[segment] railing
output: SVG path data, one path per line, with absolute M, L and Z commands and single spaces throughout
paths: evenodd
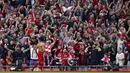
M 107 67 L 106 66 L 100 65 L 90 65 L 88 66 L 45 66 L 44 65 L 43 70 L 48 71 L 113 71 L 112 66 L 108 67 L 111 69 L 109 70 L 105 70 L 103 69 Z M 126 66 L 122 66 L 124 67 L 119 67 L 119 72 L 120 71 L 130 71 L 130 67 Z M 11 66 L 0 66 L 0 71 L 1 71 L 6 68 L 6 70 L 10 70 L 11 68 Z M 29 71 L 30 70 L 29 66 L 23 66 L 23 70 L 28 70 Z M 118 71 L 118 70 L 114 70 L 117 71 Z M 36 69 L 35 71 L 37 71 Z M 38 68 L 38 67 L 37 66 L 37 68 Z

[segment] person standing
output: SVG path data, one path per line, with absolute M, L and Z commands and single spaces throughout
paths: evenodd
M 118 66 L 123 66 L 125 57 L 124 53 L 122 51 L 118 51 L 118 53 L 116 55 L 116 63 L 120 65 Z
M 103 70 L 108 71 L 110 70 L 110 64 L 109 66 L 110 62 L 110 58 L 106 55 L 108 54 L 104 54 L 104 57 L 100 60 L 102 60 L 104 65 Z
M 45 64 L 49 66 L 50 66 L 51 63 L 53 59 L 52 58 L 52 51 L 51 51 L 54 46 L 56 42 L 53 37 L 52 40 L 53 41 L 52 44 L 50 40 L 50 42 L 48 41 L 46 42 L 45 47 L 46 54 L 45 55 Z
M 62 69 L 67 71 L 69 69 L 65 66 L 69 66 L 67 61 L 69 57 L 69 54 L 67 50 L 65 49 L 64 49 L 62 54 L 61 52 L 61 58 L 63 67 L 64 68 Z
M 44 56 L 45 48 L 45 44 L 42 42 L 43 40 L 42 36 L 41 38 L 40 36 L 38 44 L 36 46 L 36 50 L 34 51 L 38 50 L 37 54 L 38 58 L 37 63 L 35 63 L 35 64 L 32 68 L 31 70 L 33 71 L 35 67 L 36 68 L 39 64 L 40 66 L 40 70 L 42 71 L 43 66 L 44 62 Z
M 38 59 L 37 52 L 38 52 L 38 48 L 35 52 L 35 45 L 31 45 L 30 48 L 30 68 L 34 65 L 35 65 Z
M 128 58 L 127 67 L 130 68 L 130 53 L 128 53 Z
M 98 57 L 97 59 L 98 55 L 97 57 L 98 50 L 96 48 L 95 50 L 95 45 L 92 45 L 92 49 L 90 53 L 90 58 L 91 56 L 90 60 L 91 58 L 91 65 L 98 65 Z

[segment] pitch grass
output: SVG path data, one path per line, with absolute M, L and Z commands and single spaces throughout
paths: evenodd
M 0 72 L 1 73 L 130 73 L 130 72 Z

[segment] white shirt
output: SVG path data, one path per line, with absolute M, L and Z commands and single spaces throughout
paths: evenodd
M 68 7 L 62 6 L 63 13 L 64 12 L 65 12 L 72 9 L 74 7 L 72 6 Z
M 34 48 L 31 46 L 30 51 L 30 56 L 31 58 L 29 59 L 37 60 L 38 59 L 37 54 Z M 38 53 L 38 50 L 37 51 Z
M 2 44 L 2 40 L 0 40 L 0 44 Z
M 63 12 L 66 12 L 67 10 L 67 9 L 64 5 L 62 8 Z
M 117 42 L 117 51 L 118 51 L 122 50 L 123 46 L 123 41 L 120 39 L 118 39 Z
M 119 60 L 123 60 L 125 58 L 124 53 L 118 53 L 116 54 L 116 58 L 119 62 Z
M 72 39 L 71 35 L 70 37 L 68 36 L 66 36 L 63 40 L 65 44 L 64 43 L 65 47 L 68 47 L 68 41 Z
M 64 32 L 62 30 L 60 33 L 60 36 L 63 40 L 64 38 Z
M 35 2 L 35 0 L 31 0 L 31 5 L 33 6 Z

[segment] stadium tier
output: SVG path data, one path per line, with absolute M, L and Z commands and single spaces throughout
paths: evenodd
M 130 72 L 130 0 L 0 0 L 0 72 L 7 71 L 7 72 L 16 71 L 55 71 L 59 72 L 66 71 L 73 71 L 77 72 L 82 71 L 90 71 L 88 72 L 95 71 L 116 71 L 121 72 L 125 71 Z

